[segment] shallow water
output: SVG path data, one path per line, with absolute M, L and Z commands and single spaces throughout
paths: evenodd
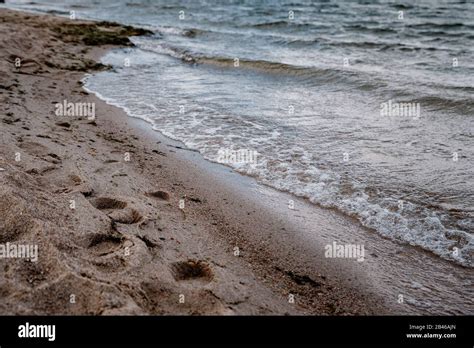
M 14 2 L 13 6 L 67 15 L 73 10 L 78 18 L 103 19 L 146 27 L 154 31 L 155 36 L 133 38 L 136 48 L 113 51 L 103 61 L 114 66 L 114 70 L 94 75 L 87 80 L 87 88 L 98 93 L 105 99 L 126 109 L 130 115 L 148 120 L 154 128 L 198 151 L 210 160 L 217 161 L 225 149 L 258 153 L 253 163 L 227 163 L 269 185 L 305 197 L 323 206 L 336 208 L 387 237 L 422 247 L 456 263 L 471 266 L 474 253 L 474 185 L 473 181 L 474 135 L 474 4 L 461 1 L 401 1 L 359 1 L 343 2 L 321 1 L 229 1 L 225 3 L 212 1 L 83 1 Z M 401 102 L 414 104 L 398 113 L 394 107 Z M 391 112 L 382 112 L 391 102 Z

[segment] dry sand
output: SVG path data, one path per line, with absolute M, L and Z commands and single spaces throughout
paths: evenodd
M 22 259 L 0 259 L 0 314 L 9 314 L 360 314 L 421 313 L 425 311 L 396 302 L 404 276 L 425 288 L 434 281 L 425 275 L 424 265 L 432 261 L 435 272 L 450 272 L 455 279 L 430 290 L 433 298 L 454 301 L 440 305 L 433 312 L 444 313 L 443 308 L 456 308 L 455 313 L 472 313 L 472 299 L 443 292 L 470 279 L 466 270 L 434 259 L 432 255 L 386 241 L 336 213 L 315 207 L 304 201 L 259 185 L 252 179 L 238 175 L 228 168 L 206 162 L 197 154 L 151 130 L 144 122 L 130 118 L 121 110 L 105 103 L 83 89 L 81 82 L 85 72 L 105 68 L 95 62 L 107 50 L 127 43 L 126 35 L 143 33 L 109 24 L 74 21 L 51 16 L 28 14 L 2 9 L 0 13 L 0 182 L 0 244 L 36 244 L 39 252 L 37 263 Z M 347 233 L 372 246 L 367 262 L 324 259 L 324 245 Z M 95 104 L 96 119 L 92 121 L 84 117 L 56 116 L 55 105 L 64 101 Z M 404 271 L 388 275 L 387 269 L 398 270 L 403 259 L 412 262 Z M 421 294 L 420 287 L 403 292 L 413 297 Z M 296 202 L 297 210 L 288 210 L 287 203 L 292 197 Z M 15 60 L 20 57 L 21 67 L 15 67 Z M 180 209 L 180 200 L 184 200 L 184 209 Z

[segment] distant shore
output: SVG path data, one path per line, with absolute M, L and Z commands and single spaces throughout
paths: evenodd
M 454 301 L 454 314 L 474 313 L 468 290 L 469 270 L 435 259 L 428 253 L 387 241 L 334 212 L 316 207 L 303 200 L 256 184 L 253 179 L 241 176 L 226 167 L 207 162 L 194 152 L 152 130 L 142 121 L 128 117 L 122 110 L 107 104 L 82 88 L 83 75 L 110 68 L 97 61 L 109 49 L 131 45 L 128 35 L 148 35 L 148 31 L 106 22 L 94 23 L 0 9 L 0 87 L 2 136 L 0 142 L 0 244 L 37 246 L 37 260 L 0 257 L 0 314 L 90 314 L 94 315 L 133 314 L 216 314 L 223 315 L 286 314 L 349 315 L 427 313 L 450 313 L 451 303 L 437 304 L 436 299 Z M 326 258 L 324 247 L 336 241 L 364 242 L 366 255 L 363 262 Z M 415 307 L 409 300 L 422 298 L 434 281 L 425 275 L 424 268 L 428 262 L 431 266 L 430 272 L 453 275 L 454 279 L 444 279 L 426 295 L 438 308 Z M 461 297 L 446 291 L 460 283 Z M 405 277 L 421 287 L 411 287 L 403 282 Z M 296 209 L 288 209 L 288 199 L 294 200 Z M 405 295 L 407 302 L 399 302 L 399 295 Z

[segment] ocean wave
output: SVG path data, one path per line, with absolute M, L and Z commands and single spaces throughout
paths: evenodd
M 438 96 L 425 96 L 421 97 L 415 98 L 410 102 L 419 103 L 421 108 L 425 109 L 434 110 L 442 110 L 445 112 L 454 112 L 459 114 L 463 114 L 470 115 L 474 112 L 474 100 L 471 98 L 460 99 L 456 99 Z M 465 90 L 473 89 L 469 87 Z
M 299 77 L 307 81 L 311 80 L 315 80 L 326 83 L 339 81 L 348 83 L 352 82 L 355 86 L 360 85 L 366 90 L 370 87 L 377 88 L 378 86 L 375 81 L 369 82 L 361 77 L 357 81 L 354 79 L 350 80 L 362 73 L 356 71 L 332 68 L 324 68 L 300 66 L 277 62 L 262 60 L 242 59 L 238 59 L 238 67 L 242 69 L 261 72 L 260 73 Z M 134 41 L 140 49 L 157 53 L 171 56 L 187 63 L 207 65 L 223 68 L 236 69 L 236 59 L 234 58 L 219 56 L 209 56 L 191 51 L 165 43 L 153 41 L 145 41 L 146 39 L 140 38 Z
M 376 91 L 380 90 L 381 96 L 385 96 L 385 90 L 387 85 L 385 81 L 368 76 L 364 71 L 333 68 L 325 68 L 300 66 L 277 62 L 262 60 L 238 59 L 238 68 L 250 71 L 255 71 L 264 74 L 268 74 L 294 77 L 309 85 L 317 85 L 323 83 L 341 84 L 365 91 Z M 209 56 L 191 51 L 165 43 L 145 38 L 138 38 L 136 42 L 141 50 L 167 55 L 179 59 L 184 62 L 190 64 L 198 64 L 211 66 L 228 69 L 236 69 L 236 58 L 213 56 Z M 434 110 L 442 110 L 464 114 L 472 113 L 474 109 L 474 100 L 470 98 L 460 99 L 435 95 L 417 96 L 411 93 L 405 95 L 410 98 L 412 102 L 419 102 L 423 108 Z M 469 86 L 463 87 L 453 87 L 455 90 L 469 92 L 473 88 Z M 447 89 L 453 89 L 448 86 L 438 85 L 434 86 L 439 90 Z M 395 89 L 393 93 L 398 93 Z M 428 83 L 427 87 L 431 87 Z
M 343 213 L 356 219 L 364 226 L 373 230 L 390 239 L 420 247 L 441 257 L 467 267 L 473 267 L 472 259 L 474 254 L 474 236 L 459 227 L 455 228 L 448 227 L 442 219 L 443 210 L 435 211 L 413 202 L 405 201 L 403 211 L 399 209 L 397 200 L 388 196 L 384 197 L 382 192 L 377 192 L 375 199 L 369 194 L 372 189 L 368 187 L 359 187 L 343 182 L 338 174 L 313 168 L 306 168 L 305 173 L 313 177 L 306 183 L 301 181 L 299 171 L 287 165 L 284 171 L 284 176 L 275 175 L 274 171 L 269 171 L 265 163 L 269 159 L 263 159 L 261 153 L 260 158 L 263 163 L 256 168 L 249 169 L 243 168 L 234 168 L 239 172 L 257 177 L 259 181 L 277 189 L 291 193 L 308 199 L 313 203 L 326 208 L 334 208 Z
M 470 30 L 474 29 L 474 25 L 472 24 L 468 24 L 459 22 L 455 23 L 443 23 L 427 22 L 423 22 L 425 23 L 407 24 L 406 25 L 406 26 L 411 28 L 426 29 L 432 30 L 434 29 L 438 30 L 443 29 L 449 30 L 454 29 L 466 29 Z M 441 31 L 445 34 L 447 32 Z
M 181 36 L 191 38 L 197 37 L 196 36 L 210 31 L 196 28 L 180 28 L 168 26 L 156 26 L 152 28 L 156 32 L 157 32 L 162 35 L 170 35 Z
M 390 50 L 411 50 L 416 51 L 421 50 L 425 48 L 431 48 L 429 47 L 422 47 L 409 45 L 398 43 L 377 42 L 371 41 L 329 41 L 325 44 L 336 47 L 338 46 L 341 47 L 354 47 L 362 49 L 376 49 L 381 51 Z
M 276 21 L 257 23 L 255 24 L 243 25 L 243 27 L 247 27 L 261 29 L 272 29 L 270 28 L 280 29 L 286 27 L 297 29 L 312 28 L 316 28 L 319 26 L 309 23 L 296 23 L 291 21 L 281 20 L 280 21 Z
M 397 30 L 391 28 L 383 27 L 375 27 L 367 25 L 361 24 L 349 24 L 344 26 L 344 30 L 349 30 L 366 32 L 370 32 L 376 34 L 378 34 L 397 33 Z
M 61 10 L 57 10 L 53 9 L 51 10 L 41 10 L 44 11 L 46 13 L 54 15 L 59 15 L 61 16 L 70 15 L 70 11 Z

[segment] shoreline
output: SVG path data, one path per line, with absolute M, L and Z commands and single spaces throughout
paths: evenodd
M 318 276 L 329 274 L 333 281 L 334 288 L 345 287 L 376 300 L 376 307 L 377 314 L 470 314 L 474 307 L 470 297 L 471 270 L 443 259 L 419 247 L 402 244 L 381 236 L 376 232 L 364 227 L 354 218 L 348 217 L 336 210 L 319 207 L 304 198 L 258 183 L 255 178 L 243 175 L 229 167 L 206 160 L 197 152 L 184 148 L 181 142 L 170 138 L 152 129 L 147 121 L 126 115 L 131 129 L 138 130 L 141 137 L 158 141 L 175 150 L 167 154 L 172 157 L 173 175 L 208 199 L 211 205 L 225 204 L 227 209 L 221 211 L 219 219 L 226 221 L 247 215 L 245 223 L 240 222 L 241 242 L 257 256 L 261 251 L 258 246 L 262 243 L 271 250 L 266 250 L 265 257 L 260 256 L 250 259 L 258 264 L 266 278 L 271 279 L 270 271 L 281 271 L 277 265 L 269 269 L 267 264 L 273 255 L 287 258 L 286 263 L 288 269 L 298 270 L 295 278 L 293 271 L 280 272 L 291 279 Z M 364 262 L 359 263 L 355 260 L 339 259 L 325 259 L 323 247 L 334 240 L 364 243 L 367 253 Z M 252 224 L 268 227 L 258 229 L 259 235 L 253 235 Z M 229 208 L 224 197 L 237 197 Z M 288 209 L 287 203 L 290 198 L 295 202 L 295 210 Z M 398 303 L 398 294 L 404 294 L 405 303 Z M 465 289 L 453 289 L 454 284 L 464 284 Z M 181 169 L 190 165 L 194 168 L 189 173 Z M 438 279 L 440 274 L 448 275 L 448 279 Z M 328 231 L 321 231 L 321 224 Z M 223 239 L 229 239 L 229 235 L 223 235 Z M 426 302 L 418 302 L 422 297 Z M 437 303 L 439 299 L 446 301 Z M 246 202 L 242 208 L 241 202 Z
M 32 270 L 20 262 L 10 266 L 0 259 L 0 265 L 10 268 L 2 280 L 0 310 L 4 314 L 244 314 L 445 314 L 452 310 L 457 314 L 473 314 L 473 305 L 469 295 L 469 271 L 411 247 L 397 244 L 356 225 L 350 219 L 290 195 L 256 183 L 254 179 L 237 173 L 228 167 L 207 161 L 197 153 L 183 148 L 179 143 L 153 130 L 143 120 L 131 118 L 121 110 L 84 91 L 79 83 L 83 73 L 37 64 L 61 87 L 52 88 L 51 81 L 44 81 L 26 68 L 28 74 L 17 74 L 18 84 L 7 98 L 17 98 L 6 113 L 12 113 L 13 121 L 3 122 L 6 136 L 1 145 L 2 160 L 0 176 L 6 184 L 2 191 L 1 210 L 9 219 L 12 241 L 35 238 L 40 241 L 40 266 Z M 52 102 L 64 97 L 95 103 L 97 116 L 94 123 L 84 119 L 66 119 L 69 127 L 58 125 L 54 116 L 34 117 L 30 114 L 52 115 Z M 363 243 L 368 254 L 364 262 L 324 258 L 324 246 L 333 240 Z M 46 21 L 61 25 L 72 21 L 47 15 L 34 15 L 0 9 L 0 16 L 10 19 L 10 27 L 29 17 L 40 28 Z M 65 300 L 73 292 L 85 292 L 80 306 L 51 304 L 50 291 L 58 288 Z M 38 33 L 46 47 L 49 43 L 62 53 L 84 49 L 72 43 L 52 43 L 46 33 Z M 427 298 L 436 306 L 427 308 L 396 302 L 400 293 L 419 301 Z M 16 193 L 26 213 L 22 218 L 6 204 Z M 95 47 L 84 55 L 94 62 L 109 49 L 120 46 Z M 63 207 L 72 197 L 80 204 L 73 214 Z M 15 272 L 25 275 L 27 280 L 37 273 L 44 275 L 30 283 L 15 276 Z M 25 155 L 20 162 L 10 160 L 18 148 Z M 454 272 L 454 280 L 429 278 Z M 43 224 L 60 226 L 47 236 Z M 288 197 L 293 197 L 297 209 L 293 211 L 287 208 Z M 452 287 L 463 283 L 467 286 L 458 294 Z M 185 209 L 179 209 L 179 200 L 186 196 Z M 11 65 L 5 64 L 0 67 L 11 75 Z M 131 161 L 123 161 L 123 153 L 131 154 Z M 62 223 L 72 216 L 76 219 L 74 224 Z M 48 250 L 46 260 L 41 257 L 41 249 Z M 36 182 L 41 189 L 28 185 L 28 181 Z M 36 35 L 23 29 L 26 38 Z M 38 199 L 22 201 L 24 195 Z M 288 295 L 294 295 L 294 303 L 289 302 Z M 7 40 L 18 39 L 9 33 Z M 152 195 L 160 190 L 168 194 Z M 427 272 L 426 263 L 434 268 Z M 237 258 L 234 253 L 237 245 L 239 253 Z M 184 295 L 184 303 L 180 303 L 180 295 Z M 437 305 L 438 298 L 446 302 Z M 410 281 L 419 284 L 412 288 Z

